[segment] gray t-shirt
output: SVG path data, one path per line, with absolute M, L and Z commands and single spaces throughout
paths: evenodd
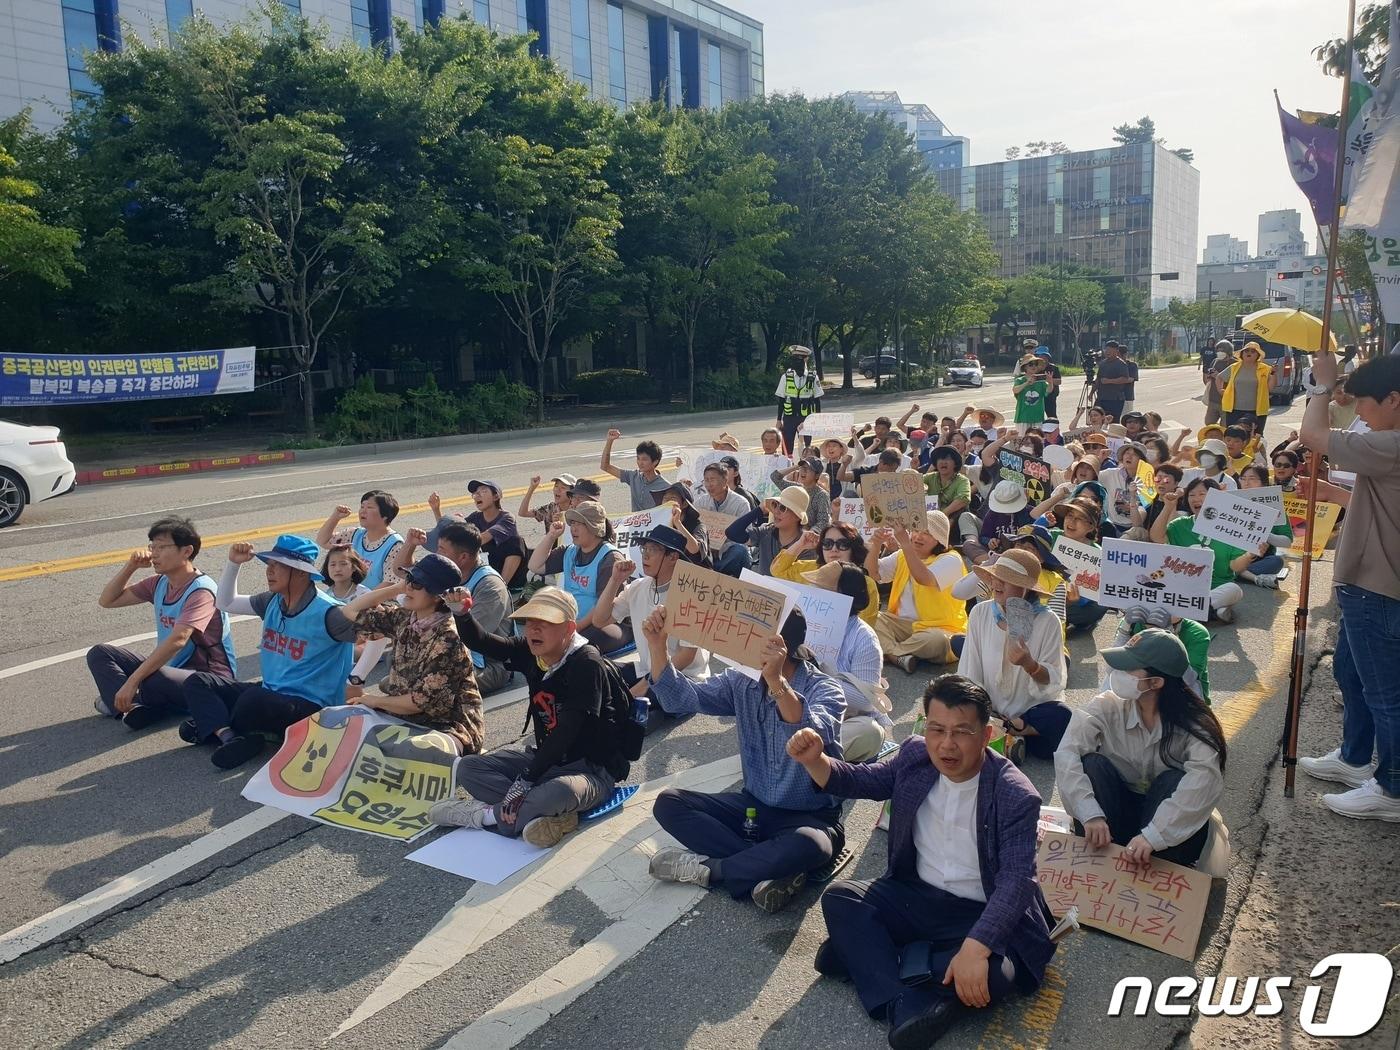
M 1334 582 L 1367 590 L 1400 601 L 1400 431 L 1374 431 L 1367 433 L 1352 433 L 1334 430 L 1329 435 L 1326 453 L 1333 468 L 1356 473 L 1357 478 L 1336 553 Z
M 671 483 L 659 473 L 653 481 L 647 481 L 638 470 L 621 470 L 619 480 L 628 486 L 630 490 L 632 512 L 653 509 L 657 504 L 657 496 L 669 488 Z
M 1234 412 L 1253 412 L 1257 406 L 1258 386 L 1258 377 L 1255 370 L 1241 365 L 1236 374 L 1234 382 Z

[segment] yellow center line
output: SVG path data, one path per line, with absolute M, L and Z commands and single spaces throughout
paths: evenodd
M 126 548 L 0 569 L 0 583 L 118 564 L 127 561 L 132 548 Z M 202 537 L 202 548 L 209 549 L 239 541 L 252 542 L 306 529 L 319 529 L 326 519 L 318 518 L 247 530 Z M 440 500 L 443 508 L 457 507 L 475 502 L 470 495 Z M 401 506 L 400 515 L 424 512 L 430 509 L 427 502 Z M 526 485 L 502 491 L 502 500 L 523 495 L 527 489 Z M 589 480 L 600 482 L 612 478 L 610 474 L 593 475 Z

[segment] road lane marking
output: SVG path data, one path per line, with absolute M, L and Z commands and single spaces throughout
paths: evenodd
M 91 646 L 58 654 L 0 670 L 0 680 L 6 679 L 85 656 L 92 647 Z M 148 632 L 142 634 L 116 639 L 104 644 L 118 647 L 152 640 L 156 638 L 156 632 Z M 231 615 L 229 619 L 230 625 L 258 618 L 250 615 Z
M 260 808 L 79 898 L 0 936 L 0 966 L 46 944 L 88 921 L 116 907 L 147 889 L 181 873 L 235 844 L 271 826 L 291 815 L 268 807 Z

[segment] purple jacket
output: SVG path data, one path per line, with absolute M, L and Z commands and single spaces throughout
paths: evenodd
M 1010 957 L 1016 965 L 1018 980 L 1027 992 L 1039 986 L 1055 948 L 1049 938 L 1048 911 L 1036 877 L 1037 828 L 1041 799 L 1033 784 L 1007 759 L 988 749 L 979 778 L 977 805 L 977 840 L 983 888 L 987 898 L 984 911 L 969 935 L 997 954 Z M 916 813 L 939 777 L 921 737 L 908 739 L 895 754 L 880 763 L 855 765 L 833 759 L 826 792 L 839 797 L 893 801 L 888 839 L 889 866 L 885 877 L 918 882 L 914 828 Z

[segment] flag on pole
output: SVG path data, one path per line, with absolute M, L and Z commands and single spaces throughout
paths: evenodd
M 1376 130 L 1376 111 L 1375 92 L 1367 78 L 1358 57 L 1353 52 L 1352 61 L 1348 119 L 1344 126 L 1345 143 L 1342 204 L 1346 206 L 1353 182 L 1374 139 Z
M 1400 236 L 1400 105 L 1396 102 L 1400 91 L 1400 56 L 1395 52 L 1400 43 L 1397 34 L 1400 30 L 1400 0 L 1391 0 L 1390 50 L 1371 101 L 1372 109 L 1370 120 L 1371 140 L 1353 178 L 1344 223 L 1346 227 L 1362 228 L 1384 236 Z
M 1337 129 L 1307 124 L 1285 111 L 1279 103 L 1278 108 L 1287 160 L 1295 182 L 1307 197 L 1318 226 L 1330 225 L 1333 220 L 1335 207 L 1335 177 L 1338 135 Z

